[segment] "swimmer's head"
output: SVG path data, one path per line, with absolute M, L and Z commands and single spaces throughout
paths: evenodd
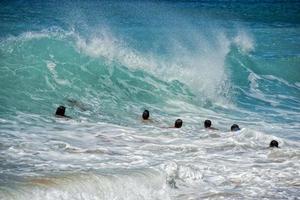
M 59 106 L 57 109 L 55 114 L 59 116 L 65 116 L 65 111 L 66 107 L 62 106 Z
M 269 147 L 277 147 L 278 149 L 278 142 L 276 140 L 272 140 L 270 143 Z
M 237 124 L 233 124 L 231 127 L 231 131 L 239 131 L 240 129 L 238 125 Z
M 148 110 L 144 110 L 143 115 L 142 113 L 142 118 L 145 120 L 149 119 L 150 114 Z
M 177 119 L 175 122 L 175 123 L 174 127 L 177 128 L 181 128 L 183 123 L 184 122 L 180 119 Z
M 204 123 L 204 127 L 207 128 L 211 127 L 211 121 L 209 120 L 205 120 Z

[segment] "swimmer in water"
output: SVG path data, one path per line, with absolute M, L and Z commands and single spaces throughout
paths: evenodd
M 276 140 L 272 140 L 270 143 L 269 147 L 272 148 L 274 147 L 279 148 L 278 143 Z
M 148 110 L 144 110 L 144 111 L 142 115 L 143 120 L 149 120 L 150 114 Z
M 231 127 L 231 131 L 239 131 L 240 129 L 238 125 L 237 124 L 233 124 Z
M 182 127 L 183 121 L 181 119 L 177 119 L 175 122 L 173 129 L 174 128 L 181 128 Z
M 71 117 L 65 115 L 65 111 L 66 107 L 62 106 L 59 106 L 56 111 L 55 116 L 57 117 L 61 117 L 62 118 L 63 117 L 71 119 Z
M 153 120 L 149 118 L 150 116 L 150 112 L 148 110 L 144 110 L 143 114 L 142 115 L 142 122 L 146 123 L 151 122 L 153 122 Z
M 211 120 L 205 120 L 204 122 L 204 126 L 206 129 L 217 130 L 218 130 L 218 129 L 211 126 L 212 125 Z

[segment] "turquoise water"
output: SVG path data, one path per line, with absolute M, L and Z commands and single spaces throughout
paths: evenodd
M 11 1 L 1 2 L 0 13 L 0 162 L 0 199 L 39 199 L 46 196 L 47 199 L 259 199 L 273 199 L 275 194 L 279 199 L 298 198 L 300 177 L 299 171 L 300 145 L 300 3 L 296 1 L 136 1 L 38 2 Z M 74 119 L 68 120 L 55 118 L 54 113 L 59 104 L 67 107 L 66 114 Z M 203 129 L 204 119 L 211 119 L 219 131 L 212 132 Z M 154 122 L 145 124 L 139 119 L 144 109 L 148 109 Z M 184 121 L 183 129 L 177 130 L 162 128 L 172 126 L 177 117 Z M 278 140 L 281 148 L 273 150 L 266 148 L 272 139 Z M 228 131 L 233 123 L 239 124 L 242 130 L 236 133 Z

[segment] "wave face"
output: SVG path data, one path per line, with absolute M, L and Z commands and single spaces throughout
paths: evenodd
M 67 2 L 11 1 L 0 3 L 0 84 L 0 199 L 204 199 L 274 199 L 299 198 L 300 136 L 300 37 L 299 2 L 263 1 L 168 1 L 130 2 L 108 1 Z M 61 104 L 67 107 L 66 113 L 73 120 L 65 120 L 54 116 L 55 109 Z M 210 118 L 219 131 L 208 131 L 203 129 L 203 121 Z M 144 109 L 149 109 L 153 123 L 141 122 L 140 117 Z M 183 126 L 180 130 L 169 129 L 177 118 L 183 119 Z M 268 149 L 269 142 L 274 139 L 279 140 L 280 149 Z M 234 133 L 228 131 L 233 123 L 238 123 L 243 130 Z

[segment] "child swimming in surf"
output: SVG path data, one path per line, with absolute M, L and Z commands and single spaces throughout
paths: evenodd
M 177 119 L 174 124 L 174 126 L 168 127 L 160 127 L 163 128 L 181 128 L 183 123 L 184 122 L 180 119 Z
M 279 145 L 277 141 L 276 140 L 272 140 L 270 143 L 269 147 L 272 148 L 277 147 L 275 148 L 279 148 Z
M 233 124 L 231 127 L 231 131 L 239 131 L 240 129 L 238 125 L 237 124 Z
M 212 124 L 211 120 L 205 120 L 204 123 L 204 127 L 207 129 L 214 130 L 218 130 L 218 129 L 211 126 Z
M 148 118 L 150 117 L 150 114 L 149 110 L 144 110 L 143 114 L 142 115 L 142 121 L 145 122 L 153 122 L 153 120 Z
M 183 123 L 184 122 L 180 119 L 177 119 L 175 122 L 174 127 L 170 127 L 173 128 L 181 128 Z
M 142 119 L 145 120 L 149 120 L 150 114 L 148 110 L 144 110 L 144 111 L 142 115 Z
M 56 111 L 55 116 L 61 118 L 67 118 L 71 119 L 71 117 L 70 116 L 66 116 L 65 113 L 66 107 L 62 106 L 59 106 Z

